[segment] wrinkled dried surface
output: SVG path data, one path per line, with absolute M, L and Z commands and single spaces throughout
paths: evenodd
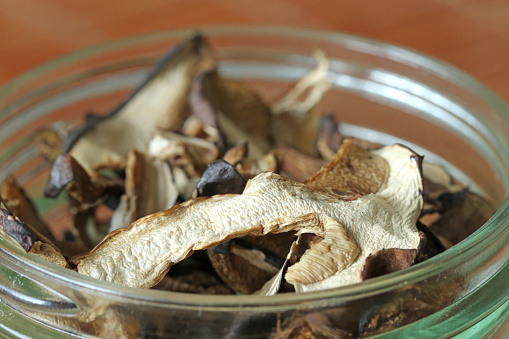
M 260 235 L 272 232 L 277 233 L 292 230 L 317 233 L 333 248 L 320 260 L 326 265 L 332 265 L 322 274 L 307 276 L 302 260 L 293 267 L 301 265 L 303 274 L 294 281 L 304 281 L 300 285 L 335 276 L 337 272 L 346 272 L 340 278 L 332 279 L 334 287 L 359 281 L 360 275 L 352 272 L 359 272 L 362 261 L 377 247 L 416 248 L 419 241 L 415 223 L 422 204 L 420 174 L 414 154 L 407 149 L 399 146 L 391 146 L 375 152 L 394 166 L 383 187 L 375 194 L 360 197 L 355 203 L 340 200 L 333 194 L 313 189 L 271 173 L 262 174 L 249 181 L 242 195 L 219 195 L 209 198 L 199 198 L 178 205 L 169 210 L 143 218 L 126 228 L 112 233 L 90 253 L 75 257 L 72 261 L 81 273 L 105 280 L 138 287 L 150 287 L 157 283 L 173 264 L 184 259 L 196 250 L 207 248 L 232 238 L 248 235 Z M 345 235 L 344 227 L 353 241 L 343 237 L 341 242 L 331 240 Z M 356 247 L 364 250 L 357 261 L 357 253 L 349 250 Z M 364 231 L 368 226 L 373 230 L 370 234 Z M 321 285 L 317 288 L 324 288 L 330 281 Z M 381 236 L 384 240 L 382 245 L 379 241 Z M 400 189 L 404 182 L 406 189 Z M 339 254 L 336 258 L 330 253 Z M 322 251 L 318 245 L 315 250 Z
M 339 195 L 355 197 L 377 192 L 383 183 L 387 175 L 388 165 L 386 161 L 381 157 L 358 146 L 350 140 L 345 140 L 340 149 L 332 159 L 330 163 L 322 168 L 319 172 L 305 182 L 308 186 L 319 189 L 327 189 Z

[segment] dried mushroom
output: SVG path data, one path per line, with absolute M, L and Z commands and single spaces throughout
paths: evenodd
M 195 82 L 190 98 L 190 102 L 193 114 L 201 119 L 204 124 L 216 128 L 219 134 L 219 145 L 226 149 L 247 141 L 250 146 L 250 156 L 256 158 L 269 152 L 272 144 L 271 127 L 271 113 L 269 108 L 252 88 L 242 82 L 221 77 L 217 71 L 203 73 Z
M 125 164 L 129 152 L 133 149 L 146 150 L 151 139 L 156 129 L 163 129 L 178 130 L 184 123 L 189 114 L 187 98 L 191 82 L 195 75 L 214 66 L 214 61 L 204 40 L 201 36 L 196 36 L 176 47 L 156 65 L 148 77 L 129 97 L 112 112 L 105 116 L 89 116 L 84 126 L 72 132 L 65 141 L 64 150 L 73 157 L 89 172 L 105 167 L 117 167 L 122 168 Z
M 144 216 L 171 208 L 177 200 L 179 194 L 178 189 L 175 183 L 170 166 L 166 161 L 149 156 L 135 150 L 132 150 L 128 156 L 127 163 L 125 185 L 125 193 L 121 198 L 120 204 L 114 212 L 111 219 L 110 232 L 116 229 L 123 227 Z
M 292 88 L 279 99 L 272 103 L 270 107 L 274 116 L 272 123 L 272 130 L 277 143 L 284 144 L 295 148 L 309 155 L 315 154 L 314 142 L 317 137 L 320 118 L 317 108 L 323 96 L 330 89 L 331 84 L 327 77 L 329 62 L 325 55 L 322 51 L 317 51 L 314 55 L 317 61 L 317 67 L 298 81 Z
M 80 238 L 74 235 L 74 229 L 69 228 L 64 232 L 64 239 L 57 239 L 53 234 L 44 220 L 39 215 L 30 198 L 18 183 L 14 177 L 9 177 L 2 183 L 0 193 L 1 200 L 9 212 L 15 215 L 21 220 L 23 220 L 27 227 L 33 232 L 37 239 L 43 242 L 61 250 L 64 255 L 71 256 L 91 250 L 90 247 L 85 246 Z M 65 238 L 66 235 L 71 235 L 70 239 Z
M 405 147 L 395 145 L 371 152 L 388 162 L 388 174 L 377 193 L 362 196 L 353 201 L 345 201 L 336 194 L 322 189 L 314 189 L 272 173 L 261 174 L 249 181 L 241 195 L 228 194 L 190 200 L 168 210 L 139 219 L 128 227 L 113 232 L 89 253 L 77 256 L 71 259 L 81 273 L 100 279 L 138 287 L 151 287 L 161 280 L 172 265 L 186 258 L 194 251 L 207 248 L 236 237 L 293 231 L 304 233 L 314 233 L 322 237 L 322 241 L 309 249 L 298 262 L 288 269 L 285 279 L 303 291 L 345 285 L 360 281 L 360 274 L 365 257 L 382 248 L 417 248 L 420 239 L 415 225 L 422 206 L 420 170 L 416 155 Z

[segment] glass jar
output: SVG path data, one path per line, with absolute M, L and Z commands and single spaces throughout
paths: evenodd
M 265 338 L 283 333 L 293 320 L 312 317 L 317 324 L 346 331 L 358 337 L 374 334 L 364 330 L 369 322 L 377 321 L 388 330 L 377 336 L 420 337 L 483 337 L 494 333 L 508 315 L 509 206 L 506 198 L 509 191 L 509 109 L 489 90 L 467 75 L 445 63 L 403 48 L 344 34 L 299 29 L 260 27 L 214 27 L 201 29 L 215 50 L 222 74 L 250 82 L 268 101 L 276 97 L 315 65 L 311 52 L 318 48 L 326 52 L 331 61 L 329 76 L 334 88 L 325 96 L 322 107 L 325 112 L 333 112 L 348 134 L 386 143 L 398 141 L 410 145 L 427 160 L 444 166 L 455 176 L 494 202 L 499 207 L 494 216 L 474 234 L 444 253 L 407 269 L 350 286 L 305 294 L 287 293 L 270 297 L 199 295 L 130 288 L 93 279 L 29 256 L 5 236 L 0 236 L 0 336 L 36 338 L 82 337 Z M 13 173 L 34 201 L 41 215 L 50 223 L 66 224 L 65 199 L 49 200 L 42 197 L 42 189 L 49 175 L 49 167 L 38 155 L 32 141 L 32 134 L 42 126 L 79 125 L 87 112 L 107 113 L 142 79 L 154 62 L 172 46 L 193 33 L 190 29 L 140 36 L 96 46 L 46 64 L 19 77 L 0 90 L 0 181 Z

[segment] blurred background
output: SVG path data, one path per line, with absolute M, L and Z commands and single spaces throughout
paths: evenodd
M 268 1 L 250 0 L 146 0 L 142 1 L 64 0 L 0 0 L 0 86 L 33 67 L 55 58 L 91 45 L 123 37 L 157 31 L 179 28 L 192 28 L 200 26 L 233 24 L 297 26 L 350 33 L 401 45 L 439 58 L 467 72 L 479 80 L 509 103 L 509 0 L 435 0 L 419 1 L 397 0 L 365 0 L 361 1 L 343 0 L 272 0 Z M 509 322 L 505 323 L 504 334 L 509 330 Z M 501 333 L 496 338 L 505 338 Z
M 90 45 L 122 37 L 161 30 L 208 25 L 228 24 L 275 25 L 296 26 L 346 32 L 377 39 L 409 47 L 444 60 L 468 72 L 500 95 L 505 101 L 509 101 L 509 0 L 436 0 L 418 1 L 396 0 L 365 0 L 361 1 L 341 0 L 272 0 L 268 1 L 246 0 L 146 0 L 142 1 L 58 0 L 0 0 L 0 86 L 23 72 L 46 61 Z

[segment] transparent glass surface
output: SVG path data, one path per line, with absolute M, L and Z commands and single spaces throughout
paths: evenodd
M 491 335 L 508 315 L 509 208 L 506 198 L 509 190 L 509 110 L 493 93 L 461 71 L 432 58 L 398 47 L 338 33 L 282 28 L 211 27 L 201 28 L 216 52 L 222 74 L 250 82 L 268 101 L 276 97 L 316 64 L 310 53 L 317 48 L 324 50 L 332 62 L 329 77 L 334 87 L 323 100 L 323 111 L 333 113 L 349 133 L 374 141 L 407 143 L 430 161 L 444 166 L 454 175 L 498 206 L 498 211 L 479 231 L 446 252 L 405 270 L 346 287 L 304 294 L 280 294 L 272 297 L 197 295 L 130 288 L 92 279 L 29 256 L 7 237 L 0 234 L 0 336 L 49 338 L 68 337 L 264 338 L 275 337 L 287 329 L 292 320 L 312 315 L 336 328 L 356 336 L 422 337 L 482 337 Z M 194 31 L 184 30 L 135 37 L 90 48 L 42 66 L 22 76 L 0 89 L 0 181 L 13 173 L 34 201 L 40 214 L 55 227 L 69 223 L 64 199 L 50 200 L 41 195 L 51 168 L 38 155 L 32 141 L 33 133 L 41 127 L 79 125 L 87 112 L 107 113 L 138 84 L 155 60 Z M 377 321 L 387 330 L 383 333 L 363 333 L 366 323 Z

